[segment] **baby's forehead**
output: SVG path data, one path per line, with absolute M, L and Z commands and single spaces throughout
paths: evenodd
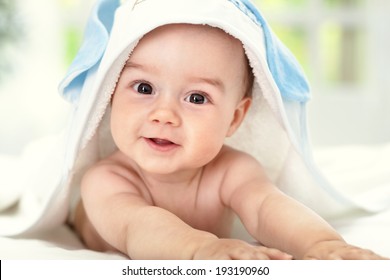
M 204 24 L 166 24 L 158 27 L 148 32 L 141 38 L 128 59 L 127 64 L 143 62 L 147 61 L 155 68 L 157 64 L 157 60 L 161 58 L 161 54 L 168 48 L 167 56 L 177 55 L 188 62 L 187 57 L 197 58 L 196 61 L 191 60 L 192 69 L 196 65 L 212 65 L 217 64 L 223 67 L 222 71 L 233 78 L 237 77 L 243 82 L 245 87 L 248 84 L 252 84 L 251 74 L 252 70 L 250 68 L 249 61 L 244 49 L 242 42 L 220 28 Z M 212 69 L 219 69 L 217 73 L 221 73 L 221 67 L 210 67 L 204 72 L 212 72 Z M 171 62 L 167 61 L 168 65 Z M 151 59 L 153 57 L 157 59 Z
M 145 56 L 150 56 L 149 50 L 153 48 L 154 52 L 157 47 L 159 53 L 165 50 L 164 46 L 169 46 L 169 48 L 177 49 L 177 54 L 184 52 L 188 52 L 190 56 L 194 56 L 202 50 L 206 50 L 203 58 L 210 57 L 209 55 L 213 53 L 217 56 L 224 55 L 230 64 L 238 63 L 241 64 L 234 67 L 245 67 L 248 61 L 246 55 L 242 42 L 220 28 L 204 24 L 193 24 L 179 23 L 177 24 L 168 24 L 160 26 L 148 32 L 140 39 L 130 55 L 129 60 L 141 53 Z M 172 52 L 168 55 L 173 55 Z M 184 46 L 190 46 L 187 48 Z

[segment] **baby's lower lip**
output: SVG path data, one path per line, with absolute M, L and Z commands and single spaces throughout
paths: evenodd
M 156 150 L 166 152 L 174 149 L 179 146 L 178 145 L 168 140 L 159 138 L 144 138 L 145 140 L 152 148 Z

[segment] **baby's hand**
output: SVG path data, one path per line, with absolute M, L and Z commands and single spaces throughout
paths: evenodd
M 200 246 L 197 250 L 194 255 L 194 259 L 203 259 L 208 260 L 212 259 L 229 260 L 266 260 L 273 259 L 284 260 L 288 260 L 292 259 L 292 256 L 279 250 L 265 247 L 261 246 L 255 246 L 243 241 L 234 239 L 216 239 L 205 243 Z
M 354 246 L 348 244 L 342 241 L 325 241 L 318 243 L 314 246 L 305 254 L 304 259 L 311 260 L 355 260 L 359 259 L 364 260 L 382 260 L 387 259 L 369 250 L 364 249 Z

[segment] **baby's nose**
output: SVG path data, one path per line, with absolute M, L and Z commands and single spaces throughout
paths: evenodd
M 174 101 L 171 101 L 167 100 L 163 102 L 158 102 L 155 107 L 151 112 L 149 116 L 149 121 L 153 122 L 153 123 L 157 124 L 166 125 L 165 124 L 173 126 L 179 126 L 181 123 L 181 119 L 177 109 Z

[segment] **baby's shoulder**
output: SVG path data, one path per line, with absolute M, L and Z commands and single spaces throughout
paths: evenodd
M 143 190 L 144 186 L 143 182 L 138 173 L 130 161 L 126 160 L 119 152 L 115 152 L 115 153 L 99 161 L 90 167 L 84 174 L 81 185 L 81 189 L 92 189 L 92 191 L 96 191 L 96 186 L 99 186 L 99 190 L 103 187 L 108 187 L 105 189 L 110 189 L 110 192 L 124 192 L 122 193 L 130 192 L 145 195 Z
M 105 158 L 102 159 L 91 166 L 85 174 L 86 177 L 92 177 L 98 180 L 114 177 L 120 177 L 128 179 L 133 179 L 137 177 L 137 173 L 134 168 L 130 161 L 125 158 L 120 152 L 114 152 L 114 153 Z
M 242 151 L 240 151 L 228 146 L 223 146 L 223 147 L 218 155 L 209 165 L 207 169 L 211 172 L 207 173 L 222 174 L 222 181 L 230 180 L 235 182 L 240 181 L 240 178 L 244 180 L 258 174 L 263 174 L 264 169 L 258 160 L 251 155 Z M 231 179 L 234 178 L 234 180 Z
M 215 161 L 216 163 L 226 167 L 226 168 L 230 168 L 238 166 L 242 167 L 253 166 L 260 168 L 260 163 L 251 155 L 242 151 L 238 150 L 226 145 L 225 144 L 216 158 Z
M 253 186 L 259 186 L 268 182 L 268 177 L 267 177 L 264 169 L 258 160 L 251 155 L 228 146 L 224 146 L 217 158 L 214 164 L 222 176 L 221 179 L 221 183 L 219 187 L 220 195 L 223 201 L 229 204 L 233 196 L 239 191 L 247 190 Z

